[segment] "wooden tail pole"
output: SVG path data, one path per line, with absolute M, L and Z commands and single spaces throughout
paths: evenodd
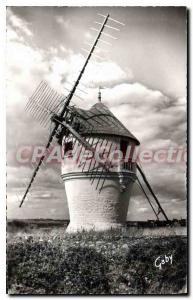
M 158 200 L 150 185 L 145 175 L 139 165 L 137 163 L 137 168 L 139 171 L 144 181 L 152 195 L 156 202 L 158 206 L 159 210 L 159 212 L 161 212 L 165 218 L 167 222 L 168 220 L 169 222 L 169 220 L 166 214 Z

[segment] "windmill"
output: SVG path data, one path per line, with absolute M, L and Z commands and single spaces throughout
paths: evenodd
M 61 146 L 63 151 L 62 176 L 65 183 L 67 198 L 69 198 L 70 221 L 71 231 L 94 228 L 99 229 L 108 229 L 112 227 L 120 226 L 125 222 L 132 183 L 137 180 L 138 184 L 145 195 L 158 220 L 161 214 L 168 221 L 167 216 L 151 187 L 141 167 L 130 159 L 127 164 L 121 163 L 115 164 L 113 161 L 112 151 L 117 152 L 126 145 L 136 146 L 140 143 L 108 109 L 101 101 L 101 91 L 102 87 L 99 87 L 98 103 L 93 106 L 90 110 L 83 110 L 72 105 L 72 98 L 76 96 L 76 92 L 79 88 L 80 82 L 87 66 L 92 56 L 99 57 L 95 52 L 98 47 L 98 42 L 109 44 L 103 37 L 117 39 L 110 34 L 105 32 L 105 29 L 119 31 L 119 29 L 108 23 L 110 21 L 117 25 L 124 25 L 123 23 L 110 17 L 110 15 L 104 15 L 98 14 L 103 18 L 103 22 L 94 22 L 102 27 L 99 29 L 91 27 L 91 30 L 96 31 L 97 35 L 93 44 L 89 44 L 90 50 L 83 49 L 88 55 L 78 76 L 71 88 L 67 96 L 60 95 L 43 81 L 39 85 L 27 103 L 26 110 L 45 127 L 51 122 L 53 127 L 45 147 L 45 151 L 35 168 L 28 186 L 21 201 L 20 206 L 21 207 L 41 166 L 52 143 L 55 138 Z M 76 160 L 69 163 L 69 150 L 76 152 Z M 142 183 L 136 173 L 136 169 L 141 176 Z M 151 194 L 151 200 L 146 190 Z M 87 155 L 89 150 L 90 156 Z

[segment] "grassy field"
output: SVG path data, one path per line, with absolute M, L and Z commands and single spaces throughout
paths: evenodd
M 137 238 L 130 235 L 129 229 L 125 231 L 113 231 L 97 233 L 93 232 L 86 233 L 68 234 L 64 232 L 63 228 L 47 229 L 32 229 L 16 231 L 12 233 L 8 232 L 7 247 L 7 286 L 9 294 L 72 294 L 76 295 L 127 294 L 171 294 L 186 293 L 185 289 L 187 272 L 186 238 L 181 236 L 157 237 L 141 237 Z M 173 259 L 172 263 L 167 263 L 162 266 L 162 269 L 156 268 L 154 264 L 155 260 L 158 256 L 164 257 L 164 255 L 172 255 Z

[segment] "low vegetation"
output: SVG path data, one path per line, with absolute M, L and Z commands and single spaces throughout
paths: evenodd
M 8 277 L 7 286 L 9 294 L 77 294 L 81 295 L 122 294 L 173 294 L 185 292 L 184 287 L 186 283 L 187 267 L 186 242 L 186 238 L 178 236 L 162 237 L 157 238 L 153 237 L 129 237 L 128 231 L 112 231 L 99 233 L 93 232 L 88 233 L 84 232 L 75 234 L 66 234 L 61 230 L 57 230 L 50 232 L 42 232 L 38 231 L 25 234 L 16 234 L 8 239 L 7 248 L 8 257 L 7 272 Z M 173 261 L 162 265 L 162 269 L 156 268 L 154 264 L 156 257 L 166 255 L 164 254 L 173 256 Z

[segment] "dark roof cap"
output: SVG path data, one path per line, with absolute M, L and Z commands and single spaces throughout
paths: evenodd
M 113 114 L 103 103 L 99 102 L 94 105 L 88 110 L 78 109 L 80 108 L 75 108 L 75 109 L 79 115 L 83 117 L 88 123 L 92 125 L 92 131 L 89 127 L 84 130 L 86 131 L 81 133 L 87 135 L 91 134 L 95 135 L 102 135 L 119 136 L 124 138 L 133 140 L 138 146 L 140 143 L 134 135 L 116 118 Z

